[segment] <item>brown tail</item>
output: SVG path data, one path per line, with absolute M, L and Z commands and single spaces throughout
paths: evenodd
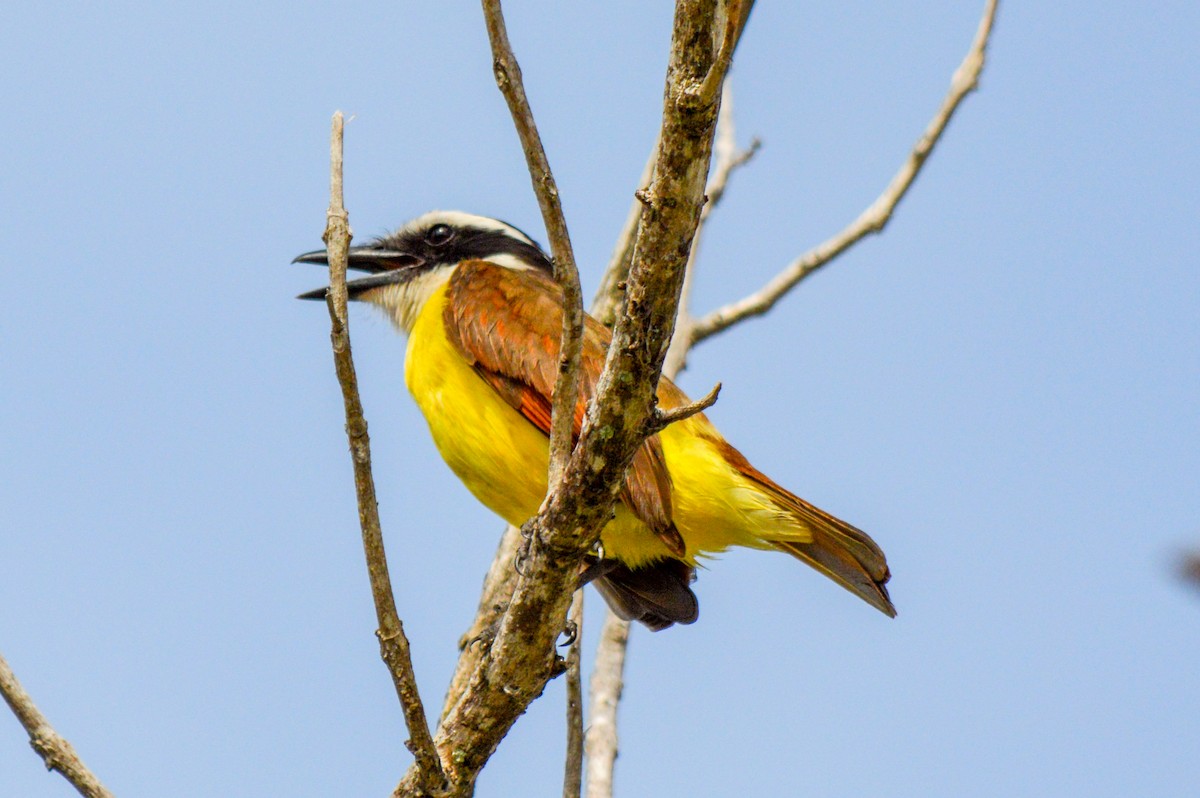
M 896 611 L 885 587 L 890 574 L 884 553 L 866 533 L 812 505 L 783 488 L 753 467 L 738 451 L 724 441 L 720 441 L 720 449 L 726 460 L 746 477 L 760 485 L 778 505 L 800 522 L 811 533 L 811 541 L 805 542 L 766 539 L 776 548 L 792 555 L 813 567 L 890 617 L 896 617 Z
M 789 506 L 812 533 L 811 542 L 770 541 L 776 548 L 792 555 L 813 567 L 890 617 L 897 615 L 885 586 L 891 576 L 883 553 L 870 537 L 856 528 L 826 513 L 796 497 L 790 496 L 800 507 Z

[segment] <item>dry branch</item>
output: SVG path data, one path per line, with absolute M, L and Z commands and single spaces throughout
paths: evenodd
M 697 321 L 689 315 L 688 298 L 705 222 L 723 196 L 730 175 L 754 156 L 760 144 L 756 138 L 745 151 L 737 151 L 729 83 L 725 83 L 715 148 L 717 162 L 707 190 L 708 197 L 694 239 L 679 308 L 679 324 L 662 372 L 671 377 L 684 367 L 690 347 L 748 317 L 767 312 L 774 303 L 803 278 L 873 232 L 881 230 L 937 142 L 959 104 L 978 84 L 997 8 L 997 0 L 988 0 L 971 50 L 953 75 L 950 92 L 908 159 L 881 196 L 849 228 L 795 261 L 783 274 L 756 295 L 716 311 Z M 603 624 L 592 676 L 587 743 L 587 798 L 612 798 L 613 775 L 618 745 L 616 717 L 622 685 L 629 624 L 609 612 Z M 602 284 L 609 287 L 622 263 L 615 255 Z M 775 295 L 767 293 L 785 277 L 795 278 Z M 629 233 L 628 224 L 619 241 L 617 253 L 626 252 L 622 244 Z M 750 10 L 748 3 L 742 14 L 743 27 Z M 752 309 L 744 309 L 753 299 L 761 303 Z M 609 295 L 600 293 L 597 303 Z
M 660 432 L 668 426 L 674 423 L 685 420 L 711 407 L 716 403 L 722 387 L 722 383 L 717 383 L 711 391 L 701 399 L 669 410 L 656 410 L 647 422 L 647 435 L 652 435 Z
M 346 417 L 346 430 L 353 462 L 356 494 L 364 548 L 377 615 L 381 656 L 389 670 L 403 710 L 410 737 L 408 745 L 414 756 L 418 780 L 428 794 L 436 793 L 444 782 L 441 764 L 434 746 L 418 691 L 408 643 L 395 604 L 383 542 L 371 465 L 370 443 L 353 364 L 348 328 L 346 274 L 351 233 L 343 200 L 342 180 L 343 116 L 339 111 L 333 117 L 331 143 L 331 196 L 324 236 L 330 273 L 330 287 L 326 297 L 331 320 L 331 339 L 337 377 L 342 390 Z
M 690 331 L 691 344 L 698 343 L 724 330 L 743 319 L 765 313 L 801 281 L 837 257 L 866 236 L 882 232 L 897 206 L 911 186 L 964 98 L 977 88 L 979 78 L 985 63 L 986 50 L 997 10 L 997 0 L 988 0 L 972 46 L 953 76 L 948 94 L 901 167 L 880 196 L 848 227 L 795 260 L 757 292 L 716 310 L 695 322 Z
M 623 674 L 631 625 L 608 610 L 603 624 L 589 689 L 589 722 L 586 737 L 587 764 L 586 798 L 611 798 L 613 791 L 613 774 L 618 751 L 617 712 L 623 689 Z
M 496 632 L 460 697 L 453 697 L 435 741 L 446 765 L 452 795 L 470 795 L 477 775 L 518 716 L 543 689 L 555 666 L 554 642 L 562 627 L 576 571 L 584 553 L 595 543 L 617 497 L 620 481 L 642 438 L 671 332 L 688 252 L 702 203 L 718 103 L 685 102 L 684 88 L 703 81 L 714 62 L 724 29 L 717 24 L 717 0 L 680 0 L 676 10 L 657 166 L 639 228 L 623 311 L 619 316 L 594 403 L 590 405 L 579 439 L 558 486 L 553 488 L 539 515 L 526 524 L 531 544 L 524 571 Z M 400 795 L 419 794 L 411 769 L 395 792 Z M 485 13 L 499 13 L 494 1 L 485 3 Z M 503 74 L 511 81 L 517 73 L 506 69 Z
M 58 771 L 84 798 L 113 798 L 111 794 L 84 764 L 69 741 L 58 734 L 39 710 L 22 686 L 4 658 L 0 655 L 0 693 L 29 736 L 31 746 L 42 759 L 47 769 Z
M 635 196 L 625 222 L 620 233 L 608 266 L 603 275 L 591 307 L 591 315 L 608 327 L 614 324 L 633 256 L 633 248 L 640 223 L 643 204 L 640 199 L 640 195 L 653 179 L 659 142 L 656 138 L 635 191 Z
M 483 9 L 493 56 L 493 68 L 496 82 L 506 101 L 520 140 L 550 243 L 555 279 L 562 290 L 564 307 L 560 352 L 560 363 L 553 394 L 548 492 L 556 489 L 573 446 L 574 409 L 578 392 L 578 376 L 582 345 L 583 314 L 580 281 L 556 184 L 548 162 L 524 88 L 520 68 L 509 41 L 499 0 L 483 0 Z
M 755 137 L 744 151 L 737 148 L 731 80 L 727 79 L 723 87 L 714 148 L 715 167 L 706 187 L 707 197 L 692 244 L 678 311 L 676 332 L 669 348 L 664 366 L 664 374 L 672 378 L 685 368 L 688 353 L 693 343 L 692 330 L 695 323 L 690 311 L 690 297 L 696 273 L 696 266 L 708 219 L 724 197 L 729 181 L 735 171 L 749 162 L 761 147 L 761 141 Z
M 567 700 L 566 705 L 567 739 L 563 794 L 563 798 L 580 798 L 582 786 L 584 745 L 580 647 L 582 643 L 584 611 L 583 589 L 575 590 L 569 613 L 570 632 L 573 638 L 566 659 Z

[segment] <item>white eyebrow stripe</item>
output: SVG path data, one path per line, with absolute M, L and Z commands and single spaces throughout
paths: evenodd
M 469 227 L 503 233 L 508 236 L 536 247 L 536 243 L 526 235 L 516 228 L 493 218 L 481 216 L 453 210 L 447 211 L 435 210 L 422 215 L 404 225 L 399 233 L 402 234 L 424 229 L 440 223 L 456 227 Z

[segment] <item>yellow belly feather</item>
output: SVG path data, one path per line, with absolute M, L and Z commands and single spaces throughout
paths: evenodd
M 435 444 L 446 463 L 479 501 L 513 525 L 519 525 L 536 513 L 545 494 L 548 463 L 548 439 L 479 378 L 446 338 L 442 319 L 445 287 L 437 289 L 421 310 L 410 333 L 405 364 L 406 383 L 428 422 Z M 688 563 L 695 565 L 696 557 L 719 552 L 732 545 L 769 548 L 768 540 L 808 541 L 811 535 L 758 488 L 726 463 L 713 443 L 720 435 L 702 415 L 670 426 L 661 433 L 664 457 L 673 479 L 673 518 L 686 544 Z M 634 567 L 671 556 L 663 543 L 622 504 L 618 504 L 614 518 L 601 533 L 606 553 Z

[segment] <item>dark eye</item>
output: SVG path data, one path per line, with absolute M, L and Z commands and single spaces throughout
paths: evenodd
M 425 235 L 425 241 L 432 246 L 440 246 L 444 245 L 454 238 L 454 230 L 449 226 L 445 224 L 437 224 L 430 228 Z

